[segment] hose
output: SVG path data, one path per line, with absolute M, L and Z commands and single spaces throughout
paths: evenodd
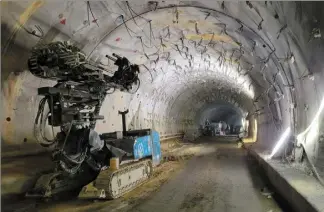
M 138 85 L 135 91 L 129 91 L 130 94 L 135 94 L 138 90 L 140 86 L 140 79 L 137 79 L 138 83 Z
M 44 117 L 45 117 L 45 120 L 46 120 L 50 112 L 50 111 L 44 116 L 44 112 L 46 102 L 48 101 L 48 97 L 44 97 L 40 102 L 35 120 L 34 127 L 34 135 L 36 139 L 40 144 L 41 146 L 45 147 L 49 147 L 53 145 L 56 141 L 54 138 L 54 140 L 50 140 L 43 135 L 43 129 L 45 125 L 44 121 L 44 125 L 43 122 Z M 65 145 L 68 136 L 69 136 L 73 123 L 71 123 L 71 125 L 67 135 L 64 142 L 63 147 L 60 154 L 63 158 L 59 162 L 60 167 L 66 172 L 70 174 L 74 174 L 78 170 L 85 159 L 87 154 L 87 147 L 82 150 L 78 157 L 74 159 L 72 158 L 63 151 L 62 151 Z M 39 138 L 38 134 L 39 132 L 41 136 L 43 140 L 44 141 L 40 141 Z M 54 130 L 52 126 L 52 131 L 54 137 Z M 53 120 L 53 115 L 52 117 L 52 122 Z M 52 102 L 53 105 L 53 99 L 51 102 Z M 45 141 L 46 143 L 43 142 Z
M 44 147 L 48 147 L 54 144 L 56 139 L 50 140 L 43 135 L 43 128 L 45 124 L 45 122 L 43 126 L 44 111 L 45 105 L 48 98 L 47 97 L 43 97 L 45 98 L 41 99 L 39 105 L 37 113 L 34 124 L 34 135 L 38 143 L 40 143 L 40 145 Z M 46 143 L 43 143 L 45 142 L 39 140 L 38 134 L 39 132 L 41 136 L 44 141 L 46 141 Z M 54 130 L 52 126 L 53 136 L 54 139 Z M 48 112 L 46 116 L 46 120 L 48 116 L 50 112 Z M 39 122 L 39 127 L 38 125 Z
M 64 152 L 62 153 L 62 157 L 63 155 L 65 159 L 68 160 L 69 163 L 78 164 L 84 163 L 82 162 L 84 161 L 86 157 L 87 149 L 84 150 L 86 151 L 81 152 L 77 158 L 75 159 L 73 159 Z
M 66 172 L 70 174 L 75 174 L 78 169 L 79 169 L 86 158 L 87 154 L 87 152 L 88 148 L 85 148 L 76 159 L 73 159 L 64 152 L 61 152 L 61 156 L 63 156 L 63 160 L 60 160 L 59 163 L 61 168 Z M 70 167 L 72 168 L 69 168 Z
M 74 174 L 78 171 L 81 166 L 81 164 L 75 166 L 71 168 L 68 168 L 66 163 L 62 161 L 59 162 L 61 168 L 66 172 L 70 174 Z
M 59 151 L 60 156 L 64 157 L 59 161 L 59 163 L 60 167 L 65 171 L 70 174 L 74 174 L 80 167 L 83 162 L 84 162 L 87 156 L 88 151 L 88 147 L 87 146 L 84 148 L 78 153 L 79 155 L 75 158 L 74 159 L 65 153 L 64 148 L 72 127 L 73 123 L 73 121 L 65 138 L 64 143 L 62 147 Z M 85 137 L 88 131 L 86 129 L 83 133 L 83 135 L 79 142 L 82 143 L 83 143 Z M 71 167 L 73 168 L 68 168 Z

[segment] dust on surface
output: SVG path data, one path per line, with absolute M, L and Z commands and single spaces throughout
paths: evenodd
M 128 210 L 135 206 L 139 204 L 144 200 L 150 197 L 154 192 L 158 191 L 161 186 L 166 182 L 175 174 L 182 169 L 183 169 L 185 162 L 184 160 L 178 160 L 176 161 L 169 161 L 165 162 L 158 167 L 156 169 L 154 173 L 153 172 L 153 177 L 146 183 L 143 185 L 124 195 L 123 199 L 128 203 L 127 207 L 124 207 L 123 210 L 124 211 Z
M 161 149 L 161 150 L 164 154 L 169 152 L 172 151 L 172 150 L 180 147 L 183 146 L 183 142 L 180 138 L 176 138 L 174 139 L 170 139 L 162 141 L 160 145 Z
M 152 178 L 142 185 L 130 192 L 126 194 L 122 197 L 115 200 L 103 200 L 81 199 L 71 200 L 73 201 L 56 202 L 42 203 L 35 207 L 34 210 L 48 212 L 66 211 L 67 212 L 73 211 L 77 212 L 90 211 L 120 211 L 127 210 L 135 206 L 158 190 L 160 186 L 170 179 L 177 171 L 181 170 L 186 161 L 168 161 L 163 163 L 159 166 L 155 168 Z
M 187 150 L 199 150 L 191 160 L 189 160 L 182 171 L 166 183 L 153 195 L 129 211 L 136 212 L 141 212 L 152 211 L 156 212 L 171 211 L 189 212 L 206 211 L 226 211 L 230 212 L 249 211 L 253 212 L 270 211 L 277 212 L 281 211 L 278 206 L 272 198 L 267 198 L 260 193 L 260 186 L 263 187 L 262 179 L 259 178 L 257 173 L 250 173 L 246 158 L 246 153 L 244 149 L 237 148 L 234 138 L 228 141 L 215 138 L 200 138 L 201 143 L 197 142 L 194 146 L 185 145 L 179 149 L 183 149 L 188 146 L 186 150 L 181 151 L 177 151 L 181 156 L 180 152 L 190 152 Z M 258 185 L 255 178 L 261 181 Z
M 274 202 L 260 194 L 259 186 L 253 184 L 257 181 L 257 173 L 250 173 L 245 155 L 245 151 L 236 147 L 235 143 L 230 144 L 226 143 L 210 141 L 204 138 L 205 143 L 189 143 L 178 145 L 165 145 L 162 162 L 159 166 L 154 168 L 153 176 L 145 183 L 122 197 L 111 201 L 84 199 L 65 200 L 64 202 L 34 203 L 29 205 L 30 210 L 22 210 L 25 211 L 66 211 L 70 212 L 77 211 L 115 211 L 119 212 L 134 211 L 200 211 L 244 211 L 249 208 L 249 211 L 279 211 Z M 188 160 L 192 155 L 196 155 L 192 159 Z M 27 208 L 27 204 L 19 208 Z
M 186 209 L 193 208 L 197 205 L 201 203 L 200 202 L 204 199 L 204 194 L 202 193 L 197 193 L 193 195 L 186 195 L 186 196 L 182 204 L 181 203 L 180 209 Z

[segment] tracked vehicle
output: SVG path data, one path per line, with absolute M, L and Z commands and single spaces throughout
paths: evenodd
M 35 185 L 25 196 L 30 197 L 50 198 L 72 193 L 84 197 L 111 199 L 117 198 L 132 190 L 150 178 L 154 166 L 160 163 L 161 155 L 159 134 L 155 131 L 150 129 L 126 131 L 126 115 L 128 111 L 119 111 L 123 124 L 123 131 L 111 132 L 100 134 L 95 131 L 96 121 L 105 118 L 99 114 L 102 103 L 106 95 L 117 89 L 131 93 L 137 90 L 140 85 L 140 81 L 138 77 L 139 69 L 138 65 L 131 64 L 127 58 L 116 55 L 106 57 L 114 62 L 118 67 L 113 76 L 106 75 L 104 68 L 99 65 L 91 64 L 83 53 L 76 47 L 66 42 L 55 42 L 49 44 L 35 47 L 28 62 L 29 69 L 34 76 L 54 80 L 58 83 L 52 87 L 43 87 L 38 89 L 38 94 L 45 97 L 40 101 L 34 125 L 35 136 L 41 145 L 50 150 L 55 167 L 50 173 L 44 173 L 37 181 Z M 44 132 L 50 130 L 53 136 L 50 140 Z

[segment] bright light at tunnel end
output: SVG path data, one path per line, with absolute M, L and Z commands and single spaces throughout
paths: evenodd
M 291 129 L 289 126 L 284 132 L 276 144 L 273 150 L 272 149 L 272 153 L 267 157 L 267 159 L 271 159 L 278 151 L 280 148 L 284 143 L 287 139 L 288 135 L 289 136 Z

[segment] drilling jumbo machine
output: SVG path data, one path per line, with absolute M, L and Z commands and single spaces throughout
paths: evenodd
M 128 111 L 119 111 L 122 117 L 123 131 L 119 131 L 100 134 L 95 131 L 96 121 L 104 119 L 99 113 L 102 104 L 106 95 L 117 89 L 132 93 L 140 85 L 138 65 L 130 63 L 127 58 L 113 54 L 114 57 L 106 55 L 109 60 L 113 60 L 118 68 L 111 77 L 107 74 L 105 68 L 89 61 L 79 48 L 66 42 L 57 41 L 44 45 L 33 47 L 31 56 L 28 61 L 28 66 L 31 73 L 37 77 L 54 80 L 58 83 L 54 87 L 38 87 L 38 95 L 45 96 L 40 102 L 34 125 L 35 137 L 42 146 L 50 150 L 52 159 L 55 164 L 55 169 L 40 176 L 33 188 L 27 192 L 26 197 L 59 198 L 64 194 L 107 199 L 115 199 L 132 190 L 150 178 L 154 166 L 160 163 L 161 155 L 159 134 L 151 129 L 126 131 L 125 115 Z M 49 139 L 45 132 L 51 132 L 53 138 Z

